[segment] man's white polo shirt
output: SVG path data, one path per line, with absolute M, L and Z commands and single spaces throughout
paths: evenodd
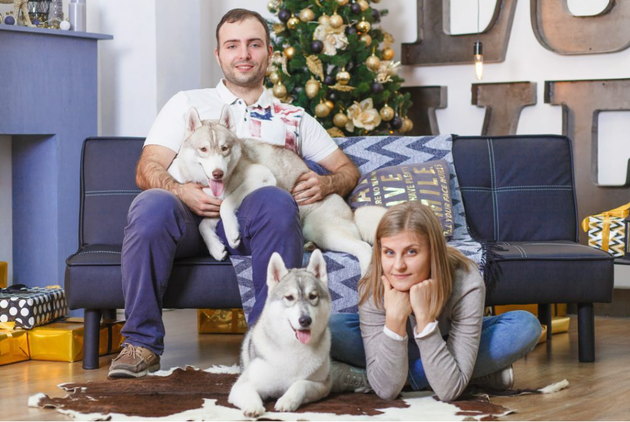
M 285 146 L 306 159 L 318 162 L 339 148 L 318 121 L 299 107 L 279 102 L 266 88 L 256 103 L 247 106 L 244 100 L 237 97 L 227 88 L 222 80 L 215 89 L 206 89 L 182 91 L 173 96 L 161 110 L 151 128 L 144 145 L 162 145 L 178 153 L 184 139 L 187 113 L 191 106 L 196 107 L 202 120 L 209 119 L 219 119 L 222 108 L 227 103 L 235 119 L 237 136 L 244 138 L 254 138 L 272 144 Z

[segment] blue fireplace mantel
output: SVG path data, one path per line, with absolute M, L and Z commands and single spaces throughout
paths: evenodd
M 97 134 L 97 98 L 98 40 L 113 39 L 111 35 L 0 25 L 0 135 L 11 135 L 12 147 L 13 278 L 10 282 L 32 286 L 63 285 L 66 258 L 78 249 L 80 159 L 83 139 Z

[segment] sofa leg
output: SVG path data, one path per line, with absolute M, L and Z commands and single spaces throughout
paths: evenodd
M 592 303 L 583 303 L 578 305 L 578 342 L 579 362 L 594 362 L 595 358 L 595 348 L 594 325 L 594 309 Z
M 83 369 L 90 370 L 99 368 L 99 335 L 100 331 L 101 309 L 86 309 L 84 315 L 84 339 L 83 362 Z
M 547 332 L 546 336 L 549 341 L 552 337 L 552 304 L 538 304 L 538 318 L 541 324 L 547 325 Z
M 116 309 L 104 309 L 103 311 L 102 309 L 102 314 L 103 320 L 112 320 L 112 321 L 117 319 L 117 316 Z

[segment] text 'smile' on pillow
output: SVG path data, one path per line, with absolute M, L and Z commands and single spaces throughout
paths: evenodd
M 381 168 L 365 174 L 351 193 L 349 202 L 353 210 L 362 206 L 370 205 L 381 206 L 388 208 L 401 203 L 411 201 L 418 201 L 431 208 L 442 224 L 444 236 L 448 238 L 452 237 L 453 231 L 453 222 L 452 205 L 449 186 L 450 178 L 447 161 L 443 160 L 436 160 L 423 163 L 401 165 Z

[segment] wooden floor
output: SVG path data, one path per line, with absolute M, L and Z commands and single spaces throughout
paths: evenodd
M 569 333 L 554 335 L 552 341 L 538 346 L 524 359 L 514 364 L 516 388 L 528 388 L 541 387 L 566 378 L 570 383 L 569 388 L 556 394 L 513 397 L 494 397 L 492 401 L 506 406 L 518 412 L 503 420 L 630 420 L 630 319 L 596 317 L 596 363 L 578 363 L 576 320 L 572 320 Z M 56 385 L 66 382 L 83 382 L 89 380 L 106 378 L 108 365 L 113 356 L 101 357 L 99 370 L 85 372 L 81 367 L 81 362 L 69 363 L 30 361 L 0 367 L 0 420 L 69 420 L 64 416 L 52 410 L 31 409 L 27 407 L 28 397 L 39 392 L 54 396 L 63 396 L 62 391 Z M 167 329 L 166 352 L 162 359 L 162 368 L 191 364 L 203 368 L 220 364 L 230 365 L 237 362 L 241 335 L 197 335 L 196 330 L 196 310 L 177 310 L 165 312 L 164 317 Z

